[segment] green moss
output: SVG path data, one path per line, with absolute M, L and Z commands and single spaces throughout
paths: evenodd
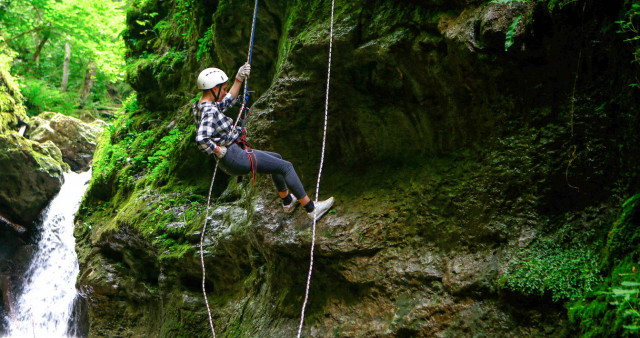
M 61 152 L 53 142 L 48 141 L 42 144 L 36 143 L 35 142 L 31 144 L 33 151 L 32 153 L 34 158 L 37 162 L 40 169 L 46 171 L 52 176 L 56 176 L 63 172 L 69 171 L 70 169 L 69 165 L 63 161 Z
M 18 122 L 18 118 L 25 120 L 27 119 L 26 111 L 22 103 L 22 96 L 19 88 L 15 80 L 9 72 L 11 62 L 12 62 L 14 53 L 7 48 L 0 36 L 0 132 L 3 132 L 8 129 L 15 127 Z
M 614 224 L 609 232 L 606 245 L 604 249 L 602 261 L 605 267 L 610 267 L 616 264 L 620 261 L 629 259 L 636 260 L 640 259 L 640 249 L 640 194 L 636 194 L 630 198 L 623 204 L 621 213 L 618 219 Z

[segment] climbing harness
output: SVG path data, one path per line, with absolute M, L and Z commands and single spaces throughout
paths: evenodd
M 325 103 L 324 120 L 323 137 L 321 154 L 321 158 L 318 175 L 316 186 L 315 201 L 313 202 L 318 204 L 320 183 L 324 161 L 325 153 L 328 114 L 329 94 L 331 70 L 332 50 L 333 35 L 334 15 L 335 0 L 332 0 L 331 9 L 331 19 L 329 45 L 327 82 L 326 84 Z M 304 322 L 304 318 L 309 295 L 310 286 L 313 267 L 316 229 L 317 217 L 316 218 L 317 207 L 314 211 L 314 217 L 312 229 L 312 239 L 310 253 L 310 261 L 308 274 L 306 283 L 305 296 L 301 312 L 300 321 L 297 337 L 300 338 Z
M 216 162 L 208 194 L 206 214 L 200 241 L 200 253 L 202 272 L 202 289 L 208 315 L 209 323 L 213 338 L 216 337 L 212 319 L 211 311 L 208 300 L 205 283 L 206 279 L 206 271 L 204 261 L 204 254 L 203 249 L 204 245 L 204 241 L 211 203 L 210 204 L 213 185 L 216 177 L 218 166 L 218 162 Z M 258 4 L 258 0 L 255 1 L 252 27 L 251 34 L 251 38 L 248 55 L 248 63 L 251 64 L 252 54 L 255 32 Z M 245 79 L 244 94 L 243 104 L 238 117 L 232 129 L 234 131 L 240 119 L 241 115 L 244 111 L 249 98 L 248 85 L 248 79 Z M 242 123 L 243 129 L 243 133 L 242 137 L 246 140 L 246 131 L 244 127 L 244 119 Z M 245 115 L 245 120 L 248 115 L 248 109 Z M 254 175 L 254 185 L 255 183 L 255 173 Z M 252 163 L 252 172 L 254 167 Z M 251 155 L 248 156 L 251 160 Z
M 245 126 L 245 122 L 250 112 L 250 108 L 246 106 L 240 110 L 240 114 L 237 121 L 241 125 L 242 129 L 240 137 L 235 141 L 242 149 L 246 151 L 249 160 L 250 166 L 250 170 L 252 174 L 253 184 L 256 185 L 257 162 L 257 158 L 253 150 L 249 145 L 246 139 L 247 133 Z M 240 183 L 242 180 L 242 176 L 238 176 L 237 182 Z M 248 100 L 248 94 L 246 97 L 245 104 Z

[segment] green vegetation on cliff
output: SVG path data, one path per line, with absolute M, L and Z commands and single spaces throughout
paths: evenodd
M 632 197 L 623 204 L 621 213 L 609 232 L 602 254 L 600 265 L 606 273 L 603 282 L 594 290 L 578 301 L 570 304 L 569 313 L 571 320 L 578 325 L 581 333 L 587 337 L 610 336 L 630 336 L 640 333 L 640 271 L 636 267 L 640 267 L 640 232 L 637 228 L 640 224 L 640 194 Z
M 26 112 L 21 100 L 22 100 L 18 85 L 13 77 L 9 72 L 12 63 L 15 56 L 15 52 L 8 48 L 4 42 L 4 39 L 0 35 L 0 133 L 5 132 L 9 127 L 13 128 L 17 126 L 18 118 L 26 119 Z

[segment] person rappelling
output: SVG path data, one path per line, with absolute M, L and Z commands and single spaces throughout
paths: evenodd
M 292 164 L 284 159 L 277 153 L 253 149 L 246 144 L 246 130 L 241 126 L 235 126 L 233 119 L 223 114 L 236 102 L 242 83 L 250 76 L 251 65 L 247 63 L 239 68 L 233 84 L 227 93 L 226 89 L 229 77 L 223 71 L 217 68 L 207 68 L 200 73 L 197 80 L 197 88 L 202 91 L 201 99 L 193 104 L 192 108 L 197 129 L 196 136 L 196 142 L 201 150 L 209 155 L 214 155 L 221 169 L 231 176 L 240 176 L 252 173 L 255 181 L 255 174 L 270 174 L 281 199 L 284 211 L 288 213 L 293 212 L 298 202 L 303 206 L 309 218 L 316 221 L 328 212 L 334 203 L 334 197 L 314 203 L 308 196 Z

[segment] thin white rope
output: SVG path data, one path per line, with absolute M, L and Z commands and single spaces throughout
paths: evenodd
M 202 272 L 202 289 L 208 315 L 209 323 L 213 338 L 216 337 L 212 319 L 212 315 L 207 296 L 205 283 L 206 279 L 206 271 L 204 261 L 204 252 L 203 254 L 204 239 L 211 205 L 210 203 L 213 185 L 215 180 L 219 163 L 216 162 L 208 194 L 206 215 L 201 235 L 200 244 L 200 253 Z M 249 63 L 253 44 L 257 12 L 258 4 L 258 0 L 255 0 L 254 15 L 252 23 L 250 44 L 247 59 L 247 63 Z M 233 125 L 232 132 L 234 131 L 240 119 L 242 113 L 245 107 L 245 99 L 248 88 L 248 79 L 245 79 L 244 86 L 244 95 L 242 101 L 242 107 L 239 112 L 238 117 Z
M 330 39 L 328 59 L 328 70 L 326 87 L 323 136 L 320 165 L 317 179 L 315 197 L 315 203 L 317 204 L 319 197 L 319 191 L 322 172 L 324 162 L 326 141 L 329 100 L 330 79 L 331 73 L 332 47 L 335 0 L 332 0 L 331 13 L 330 35 Z M 305 313 L 308 300 L 312 274 L 313 270 L 314 254 L 316 230 L 316 225 L 317 221 L 316 219 L 317 207 L 314 210 L 314 217 L 312 229 L 312 239 L 310 253 L 310 262 L 306 285 L 305 296 L 301 312 L 300 322 L 297 337 L 300 338 L 304 322 Z
M 216 175 L 218 167 L 218 163 L 216 163 L 213 174 L 209 190 L 207 202 L 207 206 L 206 215 L 201 235 L 200 244 L 200 254 L 202 270 L 202 289 L 204 297 L 208 315 L 209 323 L 211 330 L 213 338 L 216 337 L 214 328 L 212 320 L 212 317 L 205 286 L 206 274 L 203 249 L 206 229 L 209 216 L 210 204 L 211 197 L 213 185 Z

